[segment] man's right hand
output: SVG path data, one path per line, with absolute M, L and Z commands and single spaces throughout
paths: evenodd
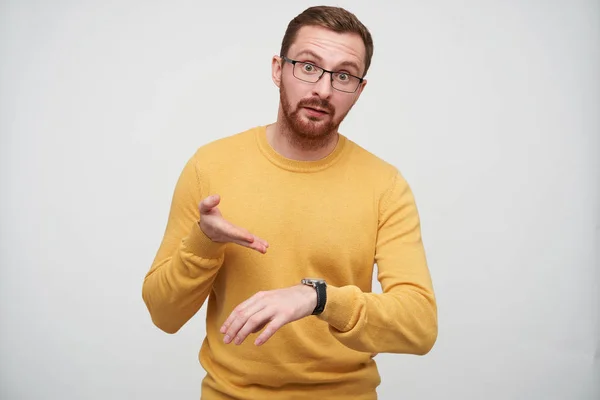
M 234 225 L 224 219 L 217 206 L 220 202 L 220 196 L 214 195 L 202 200 L 199 205 L 200 217 L 199 225 L 204 234 L 214 242 L 229 243 L 233 243 L 253 249 L 264 254 L 269 246 L 266 241 L 252 234 L 245 229 Z

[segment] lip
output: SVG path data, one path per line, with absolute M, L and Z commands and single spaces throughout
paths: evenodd
M 310 113 L 318 115 L 324 115 L 329 113 L 326 110 L 312 107 L 305 107 L 303 108 L 307 109 Z

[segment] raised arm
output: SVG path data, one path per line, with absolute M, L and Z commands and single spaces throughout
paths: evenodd
M 421 237 L 420 220 L 412 191 L 401 175 L 397 174 L 388 190 L 381 200 L 375 259 L 378 267 L 378 278 L 383 290 L 383 294 L 363 293 L 357 286 L 327 287 L 327 302 L 324 312 L 318 317 L 329 323 L 331 332 L 337 339 L 348 347 L 360 351 L 376 353 L 403 353 L 423 355 L 429 352 L 437 339 L 437 306 Z
M 176 184 L 164 237 L 149 271 L 145 277 L 142 289 L 142 296 L 155 325 L 167 333 L 175 333 L 199 310 L 208 296 L 215 278 L 224 261 L 226 243 L 232 242 L 249 247 L 264 253 L 268 245 L 265 241 L 226 221 L 222 216 L 217 207 L 220 201 L 219 196 L 208 196 L 202 199 L 202 184 L 197 162 L 197 153 L 185 166 Z

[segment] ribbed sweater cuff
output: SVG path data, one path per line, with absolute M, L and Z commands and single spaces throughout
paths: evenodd
M 197 223 L 194 223 L 190 233 L 185 240 L 184 245 L 190 252 L 199 257 L 206 259 L 217 259 L 223 256 L 226 245 L 226 243 L 220 243 L 214 242 L 209 238 L 206 235 L 201 229 Z
M 341 332 L 346 332 L 352 327 L 352 315 L 356 306 L 357 296 L 356 288 L 351 286 L 346 286 L 340 288 L 328 285 L 327 288 L 327 299 L 325 309 L 318 317 L 326 322 L 334 328 Z

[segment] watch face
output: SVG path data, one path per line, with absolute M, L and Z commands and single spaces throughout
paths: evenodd
M 316 278 L 304 278 L 303 280 L 302 278 L 302 283 L 308 285 L 313 285 L 319 283 L 324 283 L 326 282 L 322 279 Z

